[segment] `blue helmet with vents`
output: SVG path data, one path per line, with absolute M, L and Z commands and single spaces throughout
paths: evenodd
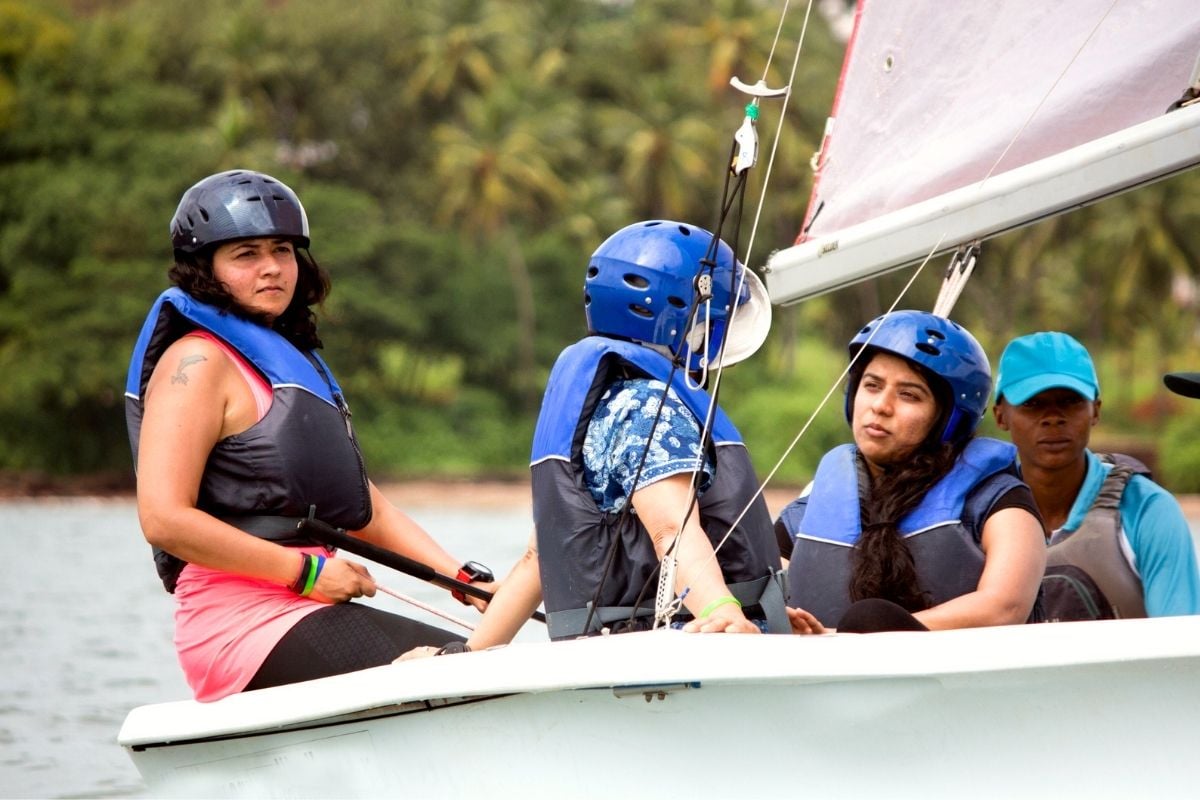
M 584 287 L 585 310 L 589 334 L 600 334 L 667 349 L 691 370 L 735 363 L 750 356 L 765 340 L 770 324 L 770 303 L 759 278 L 737 261 L 731 248 L 720 240 L 712 253 L 714 238 L 709 231 L 689 224 L 664 220 L 637 222 L 616 232 L 598 247 L 589 260 Z M 698 297 L 697 286 L 711 293 L 711 300 L 692 311 Z M 736 306 L 732 329 L 729 325 L 730 317 Z
M 231 170 L 206 177 L 187 190 L 182 197 L 170 226 L 172 245 L 177 253 L 193 253 L 210 245 L 238 239 L 261 237 L 285 237 L 295 240 L 300 247 L 307 248 L 309 244 L 309 229 L 307 217 L 298 197 L 289 187 L 269 175 L 249 170 Z
M 848 344 L 851 359 L 865 346 L 899 356 L 919 365 L 940 378 L 948 387 L 953 405 L 941 437 L 943 441 L 961 441 L 973 433 L 987 409 L 991 388 L 991 370 L 986 354 L 975 338 L 964 328 L 951 320 L 924 311 L 904 310 L 880 316 L 863 327 Z M 848 422 L 852 418 L 853 398 L 848 392 L 845 411 Z

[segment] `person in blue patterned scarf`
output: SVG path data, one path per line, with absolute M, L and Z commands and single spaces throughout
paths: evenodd
M 742 438 L 704 387 L 715 382 L 719 367 L 747 359 L 763 343 L 770 327 L 770 304 L 759 278 L 737 261 L 730 247 L 705 230 L 685 223 L 655 220 L 630 225 L 605 240 L 589 260 L 583 288 L 589 335 L 561 352 L 550 375 L 534 437 L 531 467 L 535 531 L 528 550 L 504 582 L 466 646 L 475 650 L 508 642 L 542 600 L 552 640 L 654 628 L 660 564 L 669 553 L 676 562 L 673 612 L 659 623 L 729 633 L 791 632 L 796 621 L 789 622 L 783 596 L 780 556 L 769 514 Z M 429 654 L 433 648 L 420 648 L 409 657 Z
M 675 390 L 661 380 L 642 377 L 621 377 L 607 387 L 591 417 L 582 449 L 585 481 L 589 492 L 600 508 L 610 512 L 620 512 L 633 492 L 635 479 L 643 488 L 664 477 L 679 474 L 689 475 L 699 467 L 700 493 L 707 489 L 712 477 L 712 458 L 702 457 L 700 421 L 679 398 Z

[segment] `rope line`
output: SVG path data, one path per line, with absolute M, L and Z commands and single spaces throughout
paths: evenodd
M 874 335 L 873 330 L 866 342 L 838 377 L 808 419 L 777 461 L 761 484 L 758 490 L 738 516 L 714 551 L 714 556 L 762 493 L 810 427 L 818 414 L 822 411 L 837 388 L 844 379 Z M 978 184 L 980 190 L 1025 131 L 1107 18 L 1119 0 L 1113 0 L 1068 61 Z M 948 317 L 974 267 L 976 258 L 972 257 L 967 267 L 949 290 L 953 295 L 940 296 L 934 307 Z M 900 291 L 885 314 L 885 318 L 892 313 L 944 241 L 947 233 L 943 233 Z M 781 132 L 787 103 L 790 98 L 800 51 L 798 46 L 792 75 L 789 81 L 788 92 L 784 99 L 785 108 L 780 118 L 779 127 Z M 779 133 L 777 132 L 766 174 L 768 178 L 779 140 Z M 808 18 L 807 11 L 803 28 L 807 30 Z M 753 225 L 756 233 L 758 222 L 757 214 Z M 754 235 L 752 231 L 751 242 L 752 247 Z
M 706 443 L 710 440 L 725 366 L 725 349 L 737 318 L 739 304 L 732 301 L 717 359 L 718 363 L 713 380 L 709 406 L 701 431 L 701 446 L 693 473 L 691 492 L 683 510 L 679 527 L 666 551 L 668 559 L 676 550 L 688 520 L 698 504 L 699 476 L 702 472 Z M 813 0 L 809 0 L 789 75 L 789 79 L 770 152 L 745 254 L 742 258 L 743 272 L 738 275 L 731 298 L 739 297 L 745 286 L 751 256 L 760 221 L 791 94 L 811 15 Z M 719 250 L 724 222 L 735 198 L 743 199 L 748 171 L 739 174 L 733 192 L 729 193 L 729 175 L 727 171 L 721 213 L 711 246 L 713 262 Z M 665 580 L 675 578 L 673 564 L 659 570 L 658 597 L 674 596 L 671 606 L 656 607 L 656 626 L 678 610 L 690 589 L 689 585 L 676 597 L 673 586 L 665 586 Z M 713 554 L 700 565 L 701 569 L 716 558 L 716 554 L 766 486 L 762 485 L 713 550 Z M 769 72 L 788 12 L 790 2 L 785 2 L 763 73 L 764 82 Z M 739 207 L 733 250 L 736 263 L 742 213 Z
M 378 591 L 460 626 L 468 630 L 475 631 L 475 626 L 465 620 L 412 597 L 390 589 L 377 583 L 376 587 Z

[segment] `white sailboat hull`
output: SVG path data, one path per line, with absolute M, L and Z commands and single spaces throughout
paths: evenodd
M 490 797 L 749 796 L 863 797 L 1178 796 L 1195 790 L 1190 765 L 1200 750 L 1200 617 L 1166 619 L 1022 626 L 945 632 L 822 636 L 704 636 L 656 632 L 547 644 L 520 644 L 497 650 L 410 662 L 317 681 L 236 695 L 212 704 L 181 702 L 141 707 L 130 712 L 119 736 L 155 797 L 463 797 L 479 791 Z

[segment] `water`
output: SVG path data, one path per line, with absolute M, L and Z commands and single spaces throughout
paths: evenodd
M 140 776 L 115 738 L 126 714 L 133 706 L 191 697 L 176 661 L 172 641 L 173 600 L 161 589 L 131 501 L 0 502 L 0 531 L 9 554 L 0 593 L 0 798 L 81 798 L 145 796 Z M 406 510 L 456 556 L 482 562 L 503 576 L 521 553 L 533 527 L 529 510 Z M 447 592 L 380 566 L 369 565 L 379 584 L 471 621 L 479 615 L 450 598 Z M 455 626 L 382 593 L 370 603 L 442 626 Z M 545 640 L 544 626 L 529 622 L 517 640 Z
M 137 705 L 191 697 L 175 659 L 171 638 L 173 602 L 158 582 L 131 501 L 0 502 L 0 530 L 10 556 L 3 570 L 0 616 L 0 798 L 82 798 L 146 796 L 139 774 L 115 738 L 127 712 Z M 486 563 L 502 577 L 522 551 L 533 525 L 528 509 L 449 511 L 413 508 L 406 510 L 454 554 Z M 370 566 L 379 584 L 470 620 L 476 613 L 452 600 L 445 591 L 379 566 Z M 449 624 L 381 593 L 370 603 L 439 625 Z M 545 640 L 544 627 L 529 622 L 517 640 Z

